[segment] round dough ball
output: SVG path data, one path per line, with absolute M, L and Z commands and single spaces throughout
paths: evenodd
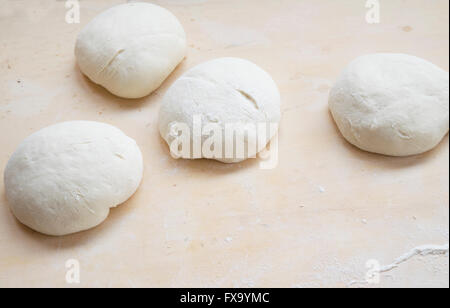
M 168 90 L 163 100 L 159 115 L 159 128 L 162 138 L 170 145 L 178 136 L 180 132 L 176 129 L 180 123 L 185 124 L 189 127 L 192 146 L 190 157 L 182 157 L 191 159 L 202 158 L 208 158 L 227 163 L 239 162 L 254 156 L 263 149 L 276 133 L 280 119 L 280 96 L 277 86 L 269 74 L 254 64 L 244 59 L 232 58 L 219 58 L 196 66 L 181 76 Z M 202 127 L 212 124 L 220 128 L 222 135 L 222 153 L 213 157 L 207 156 L 202 152 L 197 158 L 194 147 L 194 121 L 195 117 L 201 120 Z M 269 128 L 270 123 L 275 124 L 275 129 L 271 130 L 267 129 L 265 136 L 259 135 L 259 141 L 250 138 L 245 128 L 248 124 L 256 126 L 262 124 Z M 237 154 L 237 145 L 233 146 L 233 135 L 225 134 L 226 125 L 234 127 L 234 137 L 244 141 L 245 151 L 244 155 Z M 234 153 L 231 157 L 225 151 L 225 147 L 230 144 Z M 202 135 L 201 142 L 201 148 L 209 135 Z
M 167 10 L 159 6 L 147 3 L 127 3 L 110 8 L 97 16 L 81 30 L 76 42 L 75 53 L 80 70 L 95 83 L 104 87 L 115 95 L 126 98 L 139 98 L 147 95 L 159 87 L 162 83 L 183 59 L 186 53 L 186 36 L 183 28 L 175 16 Z
M 374 54 L 361 57 L 352 62 L 343 72 L 330 94 L 329 106 L 334 119 L 343 136 L 352 144 L 366 151 L 393 156 L 407 156 L 423 153 L 435 147 L 449 131 L 449 74 L 432 63 L 416 57 L 402 54 Z
M 92 228 L 104 221 L 108 215 L 110 209 L 126 201 L 138 189 L 143 173 L 143 163 L 141 153 L 135 141 L 113 126 L 104 123 L 85 121 L 73 121 L 53 125 L 38 131 L 25 139 L 19 146 L 8 162 L 4 174 L 6 196 L 12 212 L 20 222 L 37 231 L 49 235 L 64 235 Z

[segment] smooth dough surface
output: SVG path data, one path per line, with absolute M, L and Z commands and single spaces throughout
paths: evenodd
M 56 124 L 40 130 L 28 137 L 21 143 L 8 161 L 4 174 L 6 196 L 12 212 L 20 222 L 37 231 L 49 235 L 65 235 L 95 227 L 107 218 L 110 209 L 124 202 L 138 189 L 143 173 L 143 163 L 141 153 L 135 141 L 127 136 L 116 127 L 104 123 L 85 121 L 75 121 Z
M 193 133 L 193 116 L 200 116 L 203 126 L 213 123 L 224 129 L 226 124 L 236 124 L 237 128 L 235 138 L 240 133 L 245 134 L 243 127 L 250 123 L 257 124 L 264 123 L 270 125 L 270 123 L 278 124 L 280 120 L 280 95 L 277 86 L 269 74 L 252 62 L 237 58 L 219 58 L 201 64 L 191 69 L 180 77 L 168 90 L 163 100 L 159 115 L 159 128 L 161 136 L 170 145 L 176 136 L 173 129 L 178 123 L 186 123 Z M 188 157 L 192 158 L 212 158 L 225 163 L 233 163 L 242 161 L 257 154 L 249 151 L 245 153 L 245 157 L 225 157 L 225 153 L 220 157 L 205 157 L 202 152 L 202 157 Z M 257 152 L 261 151 L 275 134 L 276 130 L 267 133 L 267 137 L 255 146 Z M 246 143 L 250 141 L 243 134 Z M 207 137 L 203 136 L 202 145 Z M 230 139 L 223 142 L 229 144 Z
M 407 156 L 423 153 L 435 147 L 449 131 L 449 74 L 435 65 L 425 60 L 413 56 L 402 54 L 374 54 L 356 58 L 343 72 L 336 83 L 330 94 L 329 105 L 332 115 L 340 131 L 349 142 L 362 149 L 371 152 L 393 156 Z
M 101 85 L 115 95 L 126 98 L 139 98 L 149 94 L 159 87 L 162 83 L 183 59 L 186 53 L 186 36 L 183 28 L 175 16 L 167 10 L 159 6 L 147 3 L 127 3 L 110 8 L 97 16 L 84 27 L 77 38 L 75 49 L 76 58 L 81 71 L 95 83 Z

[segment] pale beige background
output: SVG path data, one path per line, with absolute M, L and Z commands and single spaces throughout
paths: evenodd
M 0 179 L 0 286 L 65 286 L 65 260 L 76 257 L 81 263 L 81 287 L 135 287 L 346 287 L 351 281 L 364 279 L 366 261 L 374 258 L 387 265 L 411 248 L 426 244 L 446 244 L 449 240 L 449 150 L 448 137 L 432 152 L 417 157 L 393 158 L 365 153 L 351 146 L 339 135 L 327 109 L 328 92 L 341 69 L 355 57 L 372 52 L 404 52 L 425 58 L 448 70 L 449 1 L 445 0 L 381 0 L 381 24 L 371 26 L 365 22 L 365 0 L 168 0 L 151 1 L 169 9 L 178 17 L 187 32 L 189 48 L 187 58 L 161 88 L 151 96 L 138 100 L 124 100 L 111 95 L 82 76 L 76 66 L 73 51 L 76 34 L 96 14 L 120 1 L 81 0 L 81 24 L 66 24 L 64 1 L 48 0 L 0 0 L 0 173 L 20 141 L 34 131 L 56 122 L 81 119 L 103 121 L 117 126 L 137 140 L 145 157 L 145 174 L 141 187 L 132 199 L 111 212 L 109 219 L 93 230 L 58 238 L 38 234 L 19 224 L 10 213 L 4 195 L 3 179 Z M 275 170 L 260 170 L 256 160 L 229 166 L 218 162 L 173 160 L 157 131 L 157 115 L 161 99 L 170 84 L 185 71 L 200 62 L 223 56 L 243 57 L 257 63 L 273 76 L 281 89 L 283 114 L 279 144 L 280 162 Z M 382 277 L 380 287 L 449 286 L 449 265 L 448 256 L 416 257 Z

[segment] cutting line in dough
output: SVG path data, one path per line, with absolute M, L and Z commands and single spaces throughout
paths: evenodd
M 238 91 L 245 99 L 249 101 L 253 104 L 255 108 L 259 110 L 259 109 L 258 105 L 256 101 L 251 95 L 244 91 L 239 89 L 235 90 Z
M 118 56 L 125 51 L 125 49 L 121 49 L 117 51 L 113 56 L 107 63 L 97 74 L 98 75 L 100 74 L 110 66 L 111 66 L 111 65 Z

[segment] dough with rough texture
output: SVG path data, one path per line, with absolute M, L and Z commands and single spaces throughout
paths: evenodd
M 343 136 L 352 144 L 366 151 L 393 156 L 407 156 L 423 153 L 435 147 L 449 131 L 449 73 L 431 63 L 413 56 L 402 54 L 373 54 L 358 58 L 351 63 L 340 76 L 330 94 L 329 101 L 329 106 L 334 119 Z
M 221 156 L 206 157 L 202 151 L 201 157 L 196 157 L 194 152 L 191 157 L 183 158 L 209 158 L 228 163 L 239 162 L 251 157 L 262 150 L 276 133 L 278 124 L 280 120 L 280 95 L 277 86 L 269 74 L 256 65 L 249 61 L 237 58 L 219 58 L 201 64 L 193 68 L 181 76 L 168 90 L 163 100 L 159 115 L 159 128 L 161 136 L 170 145 L 179 134 L 173 130 L 180 122 L 188 125 L 191 132 L 191 139 L 194 135 L 193 128 L 194 116 L 199 116 L 203 127 L 211 124 L 218 125 L 223 130 L 229 124 L 235 124 L 235 137 L 243 138 L 247 150 L 252 147 L 247 146 L 252 142 L 244 129 L 247 124 L 266 124 L 268 128 L 271 123 L 276 125 L 275 129 L 266 131 L 266 135 L 258 142 L 254 141 L 256 152 L 249 150 L 241 157 L 235 156 L 227 158 L 224 145 L 234 141 L 223 133 L 224 147 Z M 203 136 L 201 141 L 203 145 L 208 136 Z
M 184 59 L 186 52 L 186 36 L 183 28 L 175 16 L 167 10 L 159 6 L 147 3 L 128 3 L 113 7 L 101 13 L 86 25 L 80 33 L 76 42 L 75 53 L 80 70 L 95 83 L 101 85 L 115 95 L 126 98 L 139 98 L 149 94 L 159 87 L 180 62 Z
M 95 227 L 106 219 L 111 208 L 124 202 L 133 195 L 141 182 L 143 171 L 142 155 L 135 141 L 127 136 L 117 128 L 104 123 L 85 121 L 62 122 L 45 128 L 28 137 L 21 143 L 8 162 L 4 174 L 6 196 L 12 212 L 20 222 L 37 231 L 49 235 L 65 235 Z

